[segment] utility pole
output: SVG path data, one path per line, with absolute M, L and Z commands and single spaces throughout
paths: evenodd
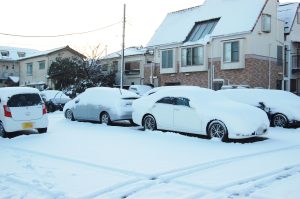
M 124 56 L 125 40 L 125 31 L 126 15 L 126 4 L 124 4 L 123 17 L 123 22 L 122 43 L 121 61 L 121 69 L 120 73 L 121 71 L 120 87 L 122 90 L 123 86 L 123 77 L 124 61 Z

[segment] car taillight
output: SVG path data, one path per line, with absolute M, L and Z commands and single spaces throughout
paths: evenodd
M 7 105 L 3 105 L 4 111 L 4 116 L 7 117 L 12 117 L 11 111 L 10 110 L 8 106 Z
M 43 116 L 45 114 L 47 114 L 47 112 L 46 105 L 44 103 L 42 106 L 43 110 L 42 114 L 43 112 Z

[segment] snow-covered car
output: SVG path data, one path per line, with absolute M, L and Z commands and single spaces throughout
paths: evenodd
M 40 95 L 38 90 L 34 88 L 20 87 L 9 87 L 5 88 L 0 88 L 0 136 L 6 137 L 8 133 L 17 131 L 26 130 L 30 130 L 37 129 L 39 133 L 43 133 L 47 132 L 48 120 L 46 107 Z
M 132 123 L 132 102 L 140 97 L 136 94 L 125 89 L 102 87 L 96 87 L 92 88 L 89 88 L 84 92 L 72 100 L 65 104 L 64 109 L 64 114 L 66 118 L 71 120 L 88 121 L 97 121 L 101 123 L 109 124 L 113 121 L 124 120 L 128 120 Z
M 67 102 L 71 100 L 70 98 L 61 91 L 57 90 L 45 90 L 41 92 L 41 95 L 43 99 L 45 102 L 48 112 L 53 112 L 57 110 L 61 110 L 62 111 L 64 106 Z
M 138 95 L 142 96 L 143 95 L 148 91 L 152 89 L 152 87 L 148 85 L 131 85 L 128 90 L 133 92 L 137 94 Z
M 223 90 L 217 91 L 222 95 L 231 99 L 232 100 L 251 105 L 262 109 L 268 114 L 271 126 L 277 127 L 300 126 L 300 97 L 290 92 L 280 90 L 264 89 L 233 89 L 229 90 Z
M 232 101 L 219 95 L 215 91 L 203 88 L 190 86 L 171 86 L 173 87 L 161 89 L 154 93 L 136 100 L 133 103 L 133 111 L 132 116 L 134 123 L 142 126 L 146 129 L 153 130 L 158 129 L 206 135 L 210 138 L 217 138 L 223 141 L 227 140 L 229 138 L 238 139 L 259 136 L 267 133 L 269 122 L 267 115 L 263 111 L 252 106 Z

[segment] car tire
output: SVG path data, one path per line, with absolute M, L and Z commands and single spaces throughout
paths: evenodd
M 65 118 L 70 120 L 73 121 L 75 120 L 72 110 L 68 109 L 65 111 Z
M 0 137 L 5 138 L 7 137 L 7 134 L 5 130 L 2 122 L 0 122 Z
M 273 115 L 271 121 L 271 126 L 274 127 L 283 127 L 283 128 L 287 127 L 288 123 L 288 119 L 287 118 L 284 114 L 278 113 L 277 113 Z
M 100 124 L 103 124 L 110 125 L 111 123 L 110 115 L 106 112 L 104 112 L 100 114 Z
M 47 128 L 41 128 L 37 129 L 39 131 L 37 132 L 41 134 L 42 133 L 46 133 L 47 132 Z
M 210 123 L 209 124 L 207 130 L 207 135 L 209 139 L 214 138 L 220 139 L 223 142 L 228 141 L 228 132 L 225 124 L 222 122 L 218 120 L 215 120 Z
M 144 130 L 150 130 L 152 131 L 157 129 L 157 126 L 155 118 L 151 115 L 146 115 L 143 120 L 143 124 Z

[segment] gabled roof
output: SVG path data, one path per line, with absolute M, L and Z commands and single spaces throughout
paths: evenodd
M 21 60 L 25 60 L 31 58 L 33 58 L 41 56 L 47 56 L 53 53 L 59 52 L 60 51 L 67 50 L 80 57 L 85 58 L 87 57 L 77 51 L 73 49 L 68 46 L 63 46 L 65 47 L 61 47 L 57 48 L 44 51 L 40 51 L 31 55 L 32 56 L 27 56 L 24 58 L 19 59 L 21 62 Z
M 295 3 L 288 3 L 280 4 L 278 8 L 278 18 L 283 21 L 285 22 L 284 29 L 285 33 L 290 33 L 291 29 L 296 18 L 297 12 L 297 10 L 299 6 L 299 2 Z
M 23 48 L 14 47 L 4 46 L 0 46 L 0 51 L 1 52 L 3 52 L 7 51 L 9 54 L 9 56 L 2 56 L 1 53 L 0 54 L 0 60 L 9 61 L 16 61 L 20 59 L 20 53 L 25 53 L 25 56 L 30 56 L 34 54 L 39 52 L 38 50 Z
M 124 50 L 124 55 L 125 57 L 130 56 L 139 55 L 143 55 L 147 53 L 148 53 L 148 49 L 147 48 L 139 47 L 129 47 Z M 121 57 L 121 51 L 117 51 L 117 52 L 112 53 L 105 56 L 100 59 L 109 59 Z
M 251 32 L 255 26 L 258 18 L 260 15 L 267 1 L 268 0 L 206 0 L 203 5 L 179 11 L 170 13 L 168 14 L 151 39 L 148 44 L 148 46 L 166 45 L 167 44 L 182 43 L 186 38 L 196 23 L 203 21 L 220 18 L 220 19 L 213 31 L 209 36 L 218 36 L 235 34 L 247 32 Z

